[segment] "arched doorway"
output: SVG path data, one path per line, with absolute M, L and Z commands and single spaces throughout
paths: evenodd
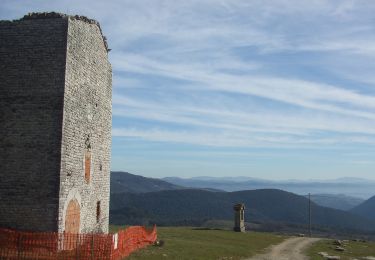
M 77 200 L 76 199 L 72 199 L 69 203 L 67 209 L 66 208 L 65 225 L 65 233 L 78 234 L 80 231 L 80 206 Z

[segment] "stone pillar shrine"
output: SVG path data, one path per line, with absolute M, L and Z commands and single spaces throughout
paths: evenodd
M 244 215 L 245 205 L 242 203 L 241 203 L 234 205 L 234 207 L 233 207 L 235 212 L 234 217 L 235 223 L 234 227 L 234 231 L 239 232 L 243 232 L 247 231 L 245 229 Z

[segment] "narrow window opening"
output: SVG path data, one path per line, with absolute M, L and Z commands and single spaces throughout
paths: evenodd
M 97 201 L 96 214 L 96 220 L 98 224 L 100 220 L 101 210 L 101 202 L 99 201 Z
M 85 156 L 85 179 L 88 184 L 90 182 L 91 168 L 91 153 L 90 151 L 86 151 Z
M 91 156 L 92 158 L 91 151 L 90 136 L 88 135 L 85 141 L 85 146 L 84 163 L 84 173 L 85 179 L 87 183 L 90 183 L 91 173 Z

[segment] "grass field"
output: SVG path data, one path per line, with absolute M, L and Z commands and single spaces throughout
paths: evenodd
M 126 259 L 131 260 L 142 260 L 167 259 L 190 260 L 208 260 L 212 259 L 231 260 L 242 259 L 257 254 L 272 244 L 278 244 L 287 238 L 269 233 L 259 233 L 255 232 L 243 233 L 237 233 L 232 231 L 222 230 L 202 230 L 186 227 L 158 227 L 158 239 L 165 242 L 163 247 L 150 246 L 147 248 L 134 253 Z M 113 231 L 117 227 L 112 227 Z
M 360 242 L 350 241 L 346 242 L 344 248 L 347 249 L 343 252 L 339 252 L 334 250 L 335 246 L 333 244 L 333 240 L 323 240 L 316 243 L 308 250 L 308 254 L 311 260 L 320 260 L 325 258 L 318 255 L 318 252 L 325 252 L 330 255 L 341 256 L 340 260 L 359 259 L 362 257 L 371 256 L 375 257 L 375 242 Z

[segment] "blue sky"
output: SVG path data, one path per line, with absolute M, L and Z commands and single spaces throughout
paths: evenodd
M 313 1 L 290 0 L 268 1 L 205 0 L 177 1 L 88 1 L 33 1 L 1 0 L 0 7 L 0 19 L 16 19 L 31 11 L 53 11 L 85 15 L 99 21 L 111 47 L 110 58 L 113 68 L 113 125 L 112 168 L 151 177 L 173 176 L 247 176 L 271 179 L 327 179 L 348 176 L 375 179 L 375 1 Z

